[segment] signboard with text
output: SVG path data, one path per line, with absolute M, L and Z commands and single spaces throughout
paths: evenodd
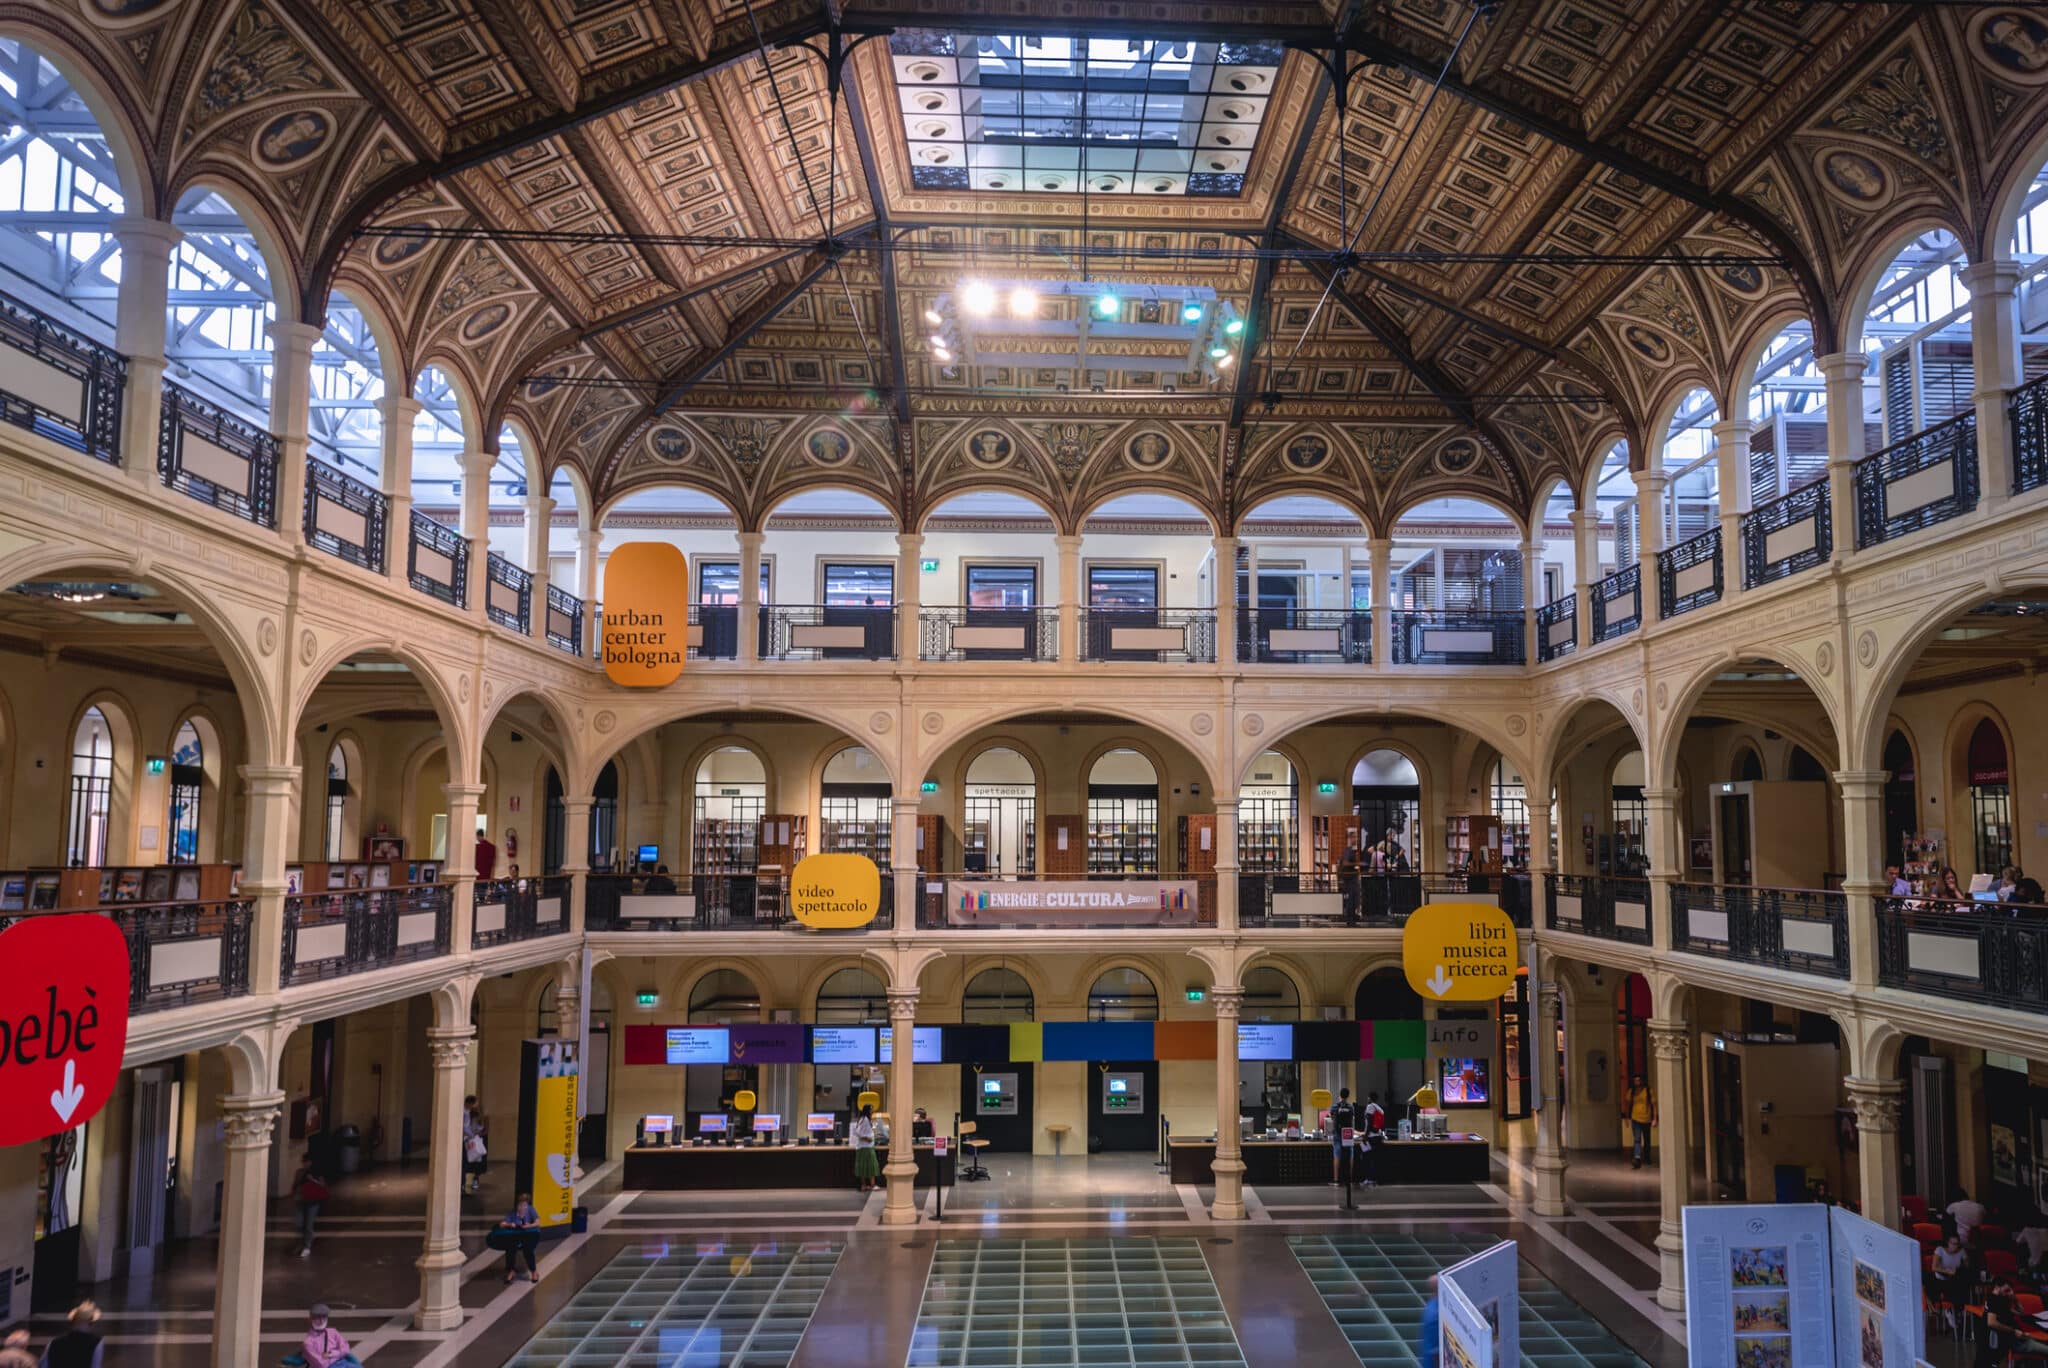
M 946 885 L 948 922 L 957 925 L 1088 925 L 1092 920 L 1112 925 L 1195 925 L 1198 919 L 1198 886 L 1195 881 L 1117 880 L 966 881 L 949 881 Z
M 1514 987 L 1519 947 L 1515 928 L 1507 913 L 1497 907 L 1474 903 L 1445 902 L 1424 905 L 1411 914 L 1404 925 L 1402 951 L 1404 973 L 1410 987 L 1426 1001 L 1485 1001 L 1499 998 Z
M 107 1105 L 121 1068 L 129 1024 L 130 956 L 127 940 L 114 920 L 100 915 L 51 915 L 27 916 L 0 934 L 0 961 L 9 966 L 0 979 L 0 1147 L 29 1143 L 83 1125 Z
M 579 1067 L 577 1043 L 554 1038 L 523 1041 L 517 1161 L 515 1168 L 531 1198 L 542 1227 L 569 1225 L 574 1209 L 574 1161 L 577 1150 L 577 1090 Z
M 614 549 L 605 560 L 601 652 L 606 675 L 613 683 L 632 688 L 658 688 L 671 684 L 680 676 L 687 652 L 689 593 L 688 564 L 679 548 L 666 542 L 631 542 Z
M 880 871 L 874 860 L 862 855 L 847 853 L 824 853 L 808 855 L 797 863 L 790 877 L 790 909 L 797 922 L 819 929 L 849 929 L 866 925 L 876 919 L 881 897 Z

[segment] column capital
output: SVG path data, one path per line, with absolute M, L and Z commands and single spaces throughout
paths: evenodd
M 894 813 L 899 817 L 908 814 L 913 816 L 917 815 L 921 808 L 921 795 L 907 796 L 900 795 L 892 795 L 892 805 Z
M 895 540 L 899 550 L 909 552 L 921 549 L 925 538 L 924 534 L 920 531 L 906 531 L 897 533 Z
M 1239 1015 L 1245 991 L 1241 985 L 1232 986 L 1213 986 L 1208 990 L 1209 998 L 1219 1017 Z
M 480 800 L 486 791 L 486 785 L 479 783 L 444 783 L 441 787 L 442 794 L 453 803 L 467 798 L 472 805 Z
M 1653 806 L 1671 807 L 1676 805 L 1682 791 L 1675 787 L 1645 787 L 1641 791 L 1646 804 Z
M 761 547 L 765 538 L 765 532 L 760 530 L 740 530 L 736 534 L 740 546 L 744 549 L 750 548 L 757 550 Z
M 1081 547 L 1083 540 L 1082 536 L 1078 534 L 1063 534 L 1055 534 L 1053 539 L 1057 548 L 1061 551 L 1077 550 Z
M 273 352 L 279 354 L 295 352 L 309 356 L 323 334 L 323 328 L 310 323 L 279 320 L 271 322 L 269 328 Z
M 1730 445 L 1747 439 L 1754 431 L 1757 425 L 1753 420 L 1745 417 L 1726 419 L 1711 425 L 1717 446 Z
M 466 446 L 458 459 L 465 478 L 474 473 L 484 477 L 495 467 L 499 453 L 479 446 Z
M 525 499 L 528 510 L 541 510 L 538 516 L 544 519 L 550 518 L 558 505 L 556 500 L 547 494 L 529 492 Z
M 111 234 L 120 244 L 124 255 L 140 255 L 146 248 L 155 247 L 165 259 L 182 241 L 185 236 L 183 231 L 170 223 L 137 215 L 120 215 L 111 220 Z
M 1395 540 L 1391 536 L 1369 535 L 1366 539 L 1366 544 L 1371 555 L 1390 554 Z
M 1545 1013 L 1554 1016 L 1562 1009 L 1563 994 L 1560 985 L 1554 980 L 1539 980 L 1537 991 L 1539 1017 Z
M 270 1148 L 275 1125 L 281 1114 L 285 1096 L 281 1091 L 256 1094 L 223 1096 L 220 1100 L 227 1149 L 246 1151 L 262 1151 Z
M 1958 277 L 1975 301 L 1980 301 L 1989 296 L 2012 296 L 2018 289 L 2022 268 L 2018 261 L 1993 259 L 1969 264 L 1957 270 Z
M 565 795 L 561 800 L 565 813 L 578 812 L 586 813 L 594 806 L 595 800 L 594 795 L 576 796 Z
M 237 772 L 253 795 L 274 794 L 291 795 L 302 777 L 300 769 L 292 766 L 244 765 L 238 767 Z
M 1876 796 L 1889 779 L 1889 770 L 1843 770 L 1833 772 L 1833 777 L 1844 792 L 1845 797 L 1855 790 L 1863 790 L 1862 796 Z
M 898 987 L 888 987 L 885 991 L 892 1020 L 899 1018 L 914 1018 L 920 999 L 920 990 L 915 987 L 904 988 Z
M 457 1070 L 467 1068 L 476 1032 L 473 1026 L 464 1025 L 459 1027 L 431 1027 L 426 1030 L 432 1067 L 438 1070 Z
M 1659 466 L 1631 472 L 1639 495 L 1651 491 L 1660 491 L 1668 485 L 1670 480 L 1670 474 Z
M 1647 1033 L 1653 1056 L 1661 1061 L 1683 1061 L 1687 1058 L 1691 1039 L 1689 1023 L 1682 1021 L 1664 1021 L 1653 1019 L 1647 1024 Z
M 423 402 L 408 395 L 388 394 L 374 402 L 381 418 L 387 423 L 401 423 L 409 428 L 414 419 L 426 409 Z
M 1868 360 L 1864 353 L 1858 351 L 1833 353 L 1816 358 L 1816 365 L 1828 383 L 1838 383 L 1860 381 L 1867 368 Z
M 1905 1090 L 1903 1081 L 1853 1077 L 1844 1077 L 1844 1086 L 1855 1114 L 1859 1133 L 1894 1132 L 1898 1130 Z

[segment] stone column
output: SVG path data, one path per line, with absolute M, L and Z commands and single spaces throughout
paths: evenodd
M 918 820 L 922 798 L 915 793 L 910 796 L 895 796 L 892 801 L 891 871 L 893 879 L 893 929 L 900 934 L 916 929 L 920 889 L 920 863 L 935 870 L 941 869 L 940 851 L 926 852 L 926 859 L 920 862 L 916 844 L 919 831 Z
M 559 872 L 569 875 L 571 879 L 568 912 L 570 934 L 579 934 L 585 930 L 588 890 L 591 816 L 595 798 L 587 796 L 564 796 L 563 863 Z
M 249 950 L 250 993 L 260 997 L 278 992 L 281 983 L 286 887 L 286 867 L 293 857 L 296 796 L 301 777 L 298 767 L 249 765 L 238 769 L 243 780 L 246 833 L 242 860 L 244 872 L 238 896 L 252 902 Z
M 441 873 L 442 882 L 450 884 L 451 910 L 450 951 L 462 956 L 470 952 L 474 905 L 476 821 L 480 800 L 486 790 L 483 784 L 447 783 L 441 787 L 447 803 L 447 853 Z
M 1537 615 L 1543 599 L 1543 557 L 1544 543 L 1540 535 L 1541 509 L 1532 516 L 1539 526 L 1519 546 L 1522 563 L 1524 603 L 1524 649 L 1525 663 L 1534 664 L 1540 659 Z
M 1393 541 L 1391 537 L 1371 537 L 1367 542 L 1370 567 L 1371 621 L 1371 664 L 1383 668 L 1392 665 L 1393 615 L 1393 600 L 1391 562 Z
M 891 1119 L 889 1149 L 884 1170 L 886 1187 L 882 1221 L 883 1225 L 912 1225 L 918 1220 L 915 1186 L 916 1168 L 912 1130 L 914 1078 L 913 1037 L 919 996 L 917 988 L 887 988 L 892 1038 L 892 1053 L 888 1081 L 889 1094 L 884 1100 Z
M 1902 1193 L 1899 1130 L 1905 1087 L 1903 1081 L 1850 1076 L 1843 1082 L 1856 1117 L 1858 1136 L 1858 1172 L 1863 1215 L 1879 1224 L 1895 1228 L 1899 1217 Z
M 222 1097 L 225 1154 L 211 1363 L 218 1368 L 257 1368 L 264 1360 L 260 1339 L 270 1157 L 275 1126 L 285 1097 L 280 1091 Z
M 305 323 L 273 322 L 270 326 L 273 364 L 270 427 L 279 447 L 276 487 L 277 528 L 289 547 L 303 543 L 304 506 L 309 455 L 311 362 L 312 351 L 322 334 L 320 327 Z
M 742 531 L 737 534 L 739 546 L 739 601 L 737 606 L 738 660 L 745 663 L 757 663 L 761 660 L 760 639 L 761 605 L 759 599 L 759 587 L 764 533 L 759 531 Z
M 1741 519 L 1752 507 L 1750 472 L 1750 446 L 1755 424 L 1747 419 L 1730 419 L 1713 425 L 1719 492 L 1719 519 L 1722 560 L 1722 598 L 1726 599 L 1739 592 L 1741 587 Z
M 1598 515 L 1596 510 L 1575 510 L 1570 515 L 1573 530 L 1575 593 L 1575 637 L 1582 647 L 1590 645 L 1592 627 L 1591 586 L 1599 578 Z
M 1216 882 L 1215 903 L 1218 930 L 1235 931 L 1239 925 L 1239 817 L 1236 792 L 1217 794 L 1213 839 L 1215 843 L 1214 877 Z M 1182 868 L 1188 867 L 1189 852 L 1181 851 Z
M 116 349 L 127 358 L 118 458 L 128 476 L 144 486 L 154 486 L 160 481 L 156 466 L 166 354 L 169 262 L 184 234 L 166 222 L 124 215 L 113 220 L 112 233 L 121 247 L 121 276 L 117 301 Z
M 1054 538 L 1057 550 L 1058 572 L 1058 606 L 1057 649 L 1060 662 L 1069 663 L 1081 660 L 1080 640 L 1080 609 L 1085 593 L 1081 554 L 1082 538 L 1078 535 L 1059 535 Z
M 459 532 L 470 544 L 469 581 L 471 596 L 468 611 L 480 620 L 487 621 L 487 607 L 491 592 L 488 561 L 490 551 L 488 529 L 489 479 L 497 458 L 497 452 L 474 447 L 464 451 L 461 457 L 462 495 Z
M 1552 956 L 1542 956 L 1537 967 L 1545 976 L 1537 983 L 1537 1013 L 1535 1034 L 1531 1044 L 1531 1069 L 1540 1082 L 1542 1103 L 1537 1115 L 1536 1155 L 1533 1162 L 1536 1176 L 1534 1207 L 1539 1216 L 1560 1217 L 1566 1214 L 1565 1176 L 1569 1164 L 1562 1143 L 1562 1119 L 1567 1103 L 1555 1045 L 1562 999 L 1555 979 L 1556 963 Z
M 476 1028 L 466 1024 L 453 1027 L 431 1026 L 427 1032 L 432 1074 L 429 1165 L 429 1188 L 424 1249 L 416 1264 L 420 1274 L 420 1300 L 413 1319 L 415 1329 L 441 1331 L 456 1329 L 465 1318 L 460 1296 L 461 1273 L 466 1259 L 460 1244 L 464 1084 Z
M 376 402 L 381 421 L 381 486 L 389 507 L 386 541 L 386 571 L 395 586 L 404 591 L 410 586 L 410 559 L 414 422 L 425 406 L 419 401 L 403 395 L 388 395 Z
M 1637 489 L 1638 558 L 1641 611 L 1641 623 L 1645 627 L 1659 620 L 1657 594 L 1658 555 L 1668 547 L 1666 518 L 1669 477 L 1662 469 L 1639 471 L 1634 476 Z
M 546 495 L 529 492 L 526 502 L 525 514 L 526 568 L 532 573 L 529 627 L 531 637 L 544 645 L 547 639 L 547 618 L 548 556 L 550 527 L 556 501 Z
M 586 659 L 597 660 L 599 644 L 597 618 L 603 531 L 597 524 L 594 510 L 579 507 L 576 573 L 578 595 L 584 600 L 584 654 Z
M 1644 792 L 1648 824 L 1646 836 L 1652 944 L 1660 953 L 1672 949 L 1672 905 L 1671 886 L 1680 876 L 1677 824 L 1679 790 L 1675 788 L 1645 787 Z
M 1660 1232 L 1655 1241 L 1659 1254 L 1660 1282 L 1656 1296 L 1659 1305 L 1674 1311 L 1683 1311 L 1685 1299 L 1683 1267 L 1682 1211 L 1690 1196 L 1689 1054 L 1691 1037 L 1688 1022 L 1652 1020 L 1647 1029 L 1654 1061 L 1660 1204 Z
M 1825 382 L 1828 455 L 1827 474 L 1831 507 L 1832 557 L 1838 560 L 1855 552 L 1855 518 L 1852 469 L 1864 457 L 1864 422 L 1863 377 L 1867 362 L 1862 352 L 1850 352 L 1817 357 L 1817 363 Z
M 922 589 L 922 534 L 905 533 L 897 535 L 898 557 L 896 604 L 896 659 L 902 663 L 914 663 L 920 660 Z
M 1994 260 L 1969 265 L 1958 274 L 1971 296 L 1972 356 L 1979 467 L 1979 502 L 1984 511 L 1993 511 L 2011 495 L 2016 474 L 2011 426 L 2007 409 L 2008 392 L 2023 383 L 2020 316 L 2017 296 L 2020 266 L 2012 260 Z
M 1239 616 L 1236 601 L 1236 562 L 1238 538 L 1220 535 L 1211 541 L 1216 568 L 1213 588 L 1216 654 L 1217 663 L 1227 668 L 1237 666 L 1240 658 L 1238 643 Z M 1250 629 L 1253 648 L 1251 656 L 1256 657 L 1257 630 L 1256 625 L 1257 581 L 1255 552 L 1251 572 L 1251 599 L 1254 621 Z
M 1532 928 L 1548 928 L 1550 909 L 1547 876 L 1556 871 L 1551 849 L 1549 786 L 1547 779 L 1524 775 L 1529 823 L 1530 923 Z
M 1882 874 L 1885 865 L 1883 800 L 1887 771 L 1844 771 L 1834 773 L 1841 791 L 1844 816 L 1844 893 L 1848 935 L 1850 982 L 1854 988 L 1866 990 L 1876 987 L 1879 968 L 1879 932 L 1877 914 L 1879 901 L 1891 892 Z
M 1242 1195 L 1242 1180 L 1245 1166 L 1242 1160 L 1238 1122 L 1239 1057 L 1237 1031 L 1243 992 L 1241 985 L 1211 987 L 1210 996 L 1216 1011 L 1217 1041 L 1217 1138 L 1214 1163 L 1215 1195 L 1210 1215 L 1216 1221 L 1242 1221 L 1248 1218 Z

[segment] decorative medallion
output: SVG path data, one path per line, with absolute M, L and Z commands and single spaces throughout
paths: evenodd
M 921 720 L 921 726 L 926 735 L 936 735 L 943 729 L 944 720 L 941 714 L 935 711 L 928 711 Z
M 732 460 L 749 473 L 760 463 L 785 425 L 787 420 L 749 419 L 730 417 L 705 418 L 702 424 Z
M 2014 8 L 1997 8 L 1983 11 L 1973 24 L 1976 55 L 2004 77 L 2027 84 L 2048 83 L 2048 17 Z
M 691 455 L 692 441 L 684 430 L 671 426 L 655 427 L 649 438 L 650 447 L 657 458 L 671 464 L 684 462 Z
M 889 732 L 893 724 L 892 715 L 886 711 L 878 710 L 871 715 L 869 722 L 870 730 L 877 735 L 883 735 Z
M 1623 338 L 1636 352 L 1651 362 L 1661 364 L 1670 361 L 1672 353 L 1670 345 L 1662 336 L 1647 328 L 1630 323 L 1622 329 Z
M 1299 474 L 1309 474 L 1317 472 L 1328 464 L 1330 457 L 1330 446 L 1322 437 L 1311 434 L 1303 434 L 1295 438 L 1287 444 L 1282 453 L 1282 462 L 1291 472 Z
M 1207 736 L 1212 732 L 1214 724 L 1212 716 L 1204 711 L 1193 715 L 1190 720 L 1190 728 L 1197 736 Z
M 557 371 L 531 378 L 527 384 L 527 394 L 530 399 L 540 399 L 560 387 L 565 373 Z
M 473 313 L 465 320 L 460 329 L 460 335 L 465 342 L 474 342 L 482 341 L 500 329 L 511 318 L 511 307 L 504 303 L 496 303 L 485 306 Z
M 1246 715 L 1241 721 L 1241 729 L 1247 737 L 1256 737 L 1262 734 L 1265 729 L 1265 724 L 1262 716 L 1254 713 Z
M 614 729 L 617 720 L 615 714 L 609 710 L 601 710 L 595 714 L 591 721 L 592 729 L 600 734 L 608 734 Z
M 1478 459 L 1478 444 L 1469 438 L 1458 438 L 1444 444 L 1439 450 L 1436 458 L 1439 468 L 1446 473 L 1458 474 L 1470 469 Z
M 1832 643 L 1823 641 L 1816 649 L 1816 668 L 1823 677 L 1832 676 L 1835 664 L 1835 650 Z
M 379 238 L 372 254 L 376 263 L 383 267 L 395 266 L 415 256 L 427 247 L 429 240 L 424 234 L 408 234 Z
M 1668 682 L 1660 682 L 1656 687 L 1654 698 L 1657 711 L 1661 713 L 1668 710 L 1670 697 Z
M 1003 433 L 992 428 L 976 432 L 968 438 L 966 445 L 966 456 L 970 463 L 984 470 L 998 470 L 1009 465 L 1014 454 L 1011 440 Z
M 317 109 L 303 108 L 278 116 L 262 128 L 255 138 L 254 151 L 259 162 L 273 169 L 286 167 L 311 157 L 326 145 L 332 130 L 332 121 L 326 113 Z
M 1389 478 L 1401 468 L 1425 438 L 1425 433 L 1412 429 L 1369 427 L 1361 434 L 1361 442 L 1369 468 L 1376 477 L 1383 479 Z
M 847 434 L 836 428 L 820 428 L 808 437 L 806 446 L 812 460 L 820 466 L 830 468 L 846 464 L 852 457 L 852 443 Z
M 1710 259 L 1720 263 L 1715 269 L 1722 280 L 1728 287 L 1745 296 L 1761 295 L 1765 287 L 1764 269 L 1752 263 L 1741 263 L 1731 260 L 1729 253 L 1714 253 Z
M 482 702 L 487 709 L 493 704 L 495 697 L 495 681 L 486 677 L 483 684 Z
M 1642 715 L 1644 703 L 1644 691 L 1639 687 L 1633 691 L 1631 699 L 1631 710 L 1638 715 Z
M 1859 635 L 1856 648 L 1858 661 L 1865 669 L 1873 666 L 1878 656 L 1879 641 L 1874 631 L 1866 629 Z
M 1156 431 L 1147 431 L 1137 434 L 1127 445 L 1125 451 L 1125 461 L 1132 469 L 1145 473 L 1155 472 L 1163 468 L 1170 462 L 1172 454 L 1171 444 L 1165 435 Z
M 1112 430 L 1112 425 L 1076 422 L 1030 423 L 1029 430 L 1041 442 L 1062 475 L 1070 481 L 1079 474 L 1098 442 Z
M 1521 713 L 1510 714 L 1506 721 L 1506 729 L 1511 736 L 1520 737 L 1526 733 L 1528 725 L 1527 720 Z
M 332 80 L 297 38 L 280 23 L 266 6 L 251 0 L 240 8 L 230 31 L 214 56 L 210 67 L 198 80 L 194 124 L 185 130 L 188 141 L 200 126 L 257 100 L 303 91 L 336 89 Z
M 274 619 L 265 616 L 259 623 L 258 634 L 258 643 L 261 654 L 267 657 L 274 654 L 278 640 L 278 628 Z
M 318 643 L 315 635 L 309 628 L 302 631 L 299 646 L 299 654 L 302 665 L 311 665 L 318 651 Z
M 1837 149 L 1826 152 L 1818 158 L 1817 169 L 1824 186 L 1832 193 L 1858 206 L 1871 206 L 1879 203 L 1888 197 L 1889 181 L 1882 166 L 1875 160 L 1859 152 Z
M 469 701 L 472 690 L 472 682 L 471 677 L 467 672 L 459 677 L 457 690 L 459 702 L 465 704 Z

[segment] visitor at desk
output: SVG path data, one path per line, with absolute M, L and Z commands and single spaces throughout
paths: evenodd
M 912 1143 L 933 1141 L 935 1133 L 934 1127 L 925 1107 L 916 1107 L 912 1122 Z
M 854 1150 L 855 1174 L 861 1192 L 874 1192 L 880 1168 L 875 1148 L 876 1131 L 872 1105 L 864 1105 L 850 1127 L 849 1138 Z
M 520 1193 L 512 1210 L 499 1225 L 498 1239 L 507 1249 L 507 1270 L 504 1281 L 509 1285 L 516 1279 L 521 1258 L 525 1259 L 529 1281 L 538 1283 L 537 1254 L 540 1238 L 538 1214 L 531 1201 L 530 1194 Z
M 646 879 L 643 892 L 648 895 L 675 895 L 679 890 L 666 864 L 659 864 L 652 875 Z

